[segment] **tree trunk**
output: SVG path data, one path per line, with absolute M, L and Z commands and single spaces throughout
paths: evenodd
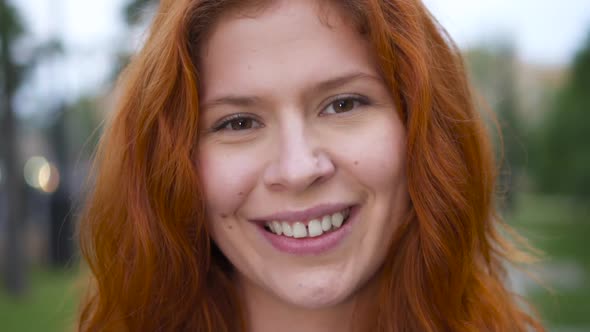
M 6 29 L 0 29 L 0 48 L 2 62 L 1 67 L 3 84 L 0 99 L 0 108 L 2 112 L 0 136 L 0 142 L 4 153 L 2 157 L 5 167 L 5 184 L 2 189 L 5 193 L 7 210 L 6 231 L 3 235 L 5 245 L 0 252 L 4 255 L 2 271 L 4 276 L 4 282 L 8 292 L 14 295 L 18 295 L 24 292 L 26 288 L 26 282 L 23 227 L 25 215 L 25 195 L 23 179 L 23 169 L 17 146 L 17 125 L 12 103 L 16 90 L 16 69 L 12 60 L 10 40 Z M 0 0 L 0 8 L 7 8 L 6 0 Z

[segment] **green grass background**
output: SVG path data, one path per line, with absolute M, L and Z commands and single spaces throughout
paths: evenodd
M 590 203 L 562 197 L 544 197 L 532 195 L 519 195 L 516 212 L 509 220 L 515 229 L 529 240 L 531 244 L 544 252 L 543 258 L 540 264 L 549 265 L 559 268 L 561 262 L 576 266 L 580 274 L 576 285 L 565 284 L 559 280 L 553 280 L 539 272 L 538 277 L 546 284 L 545 287 L 536 287 L 526 295 L 539 311 L 540 315 L 550 328 L 550 331 L 590 331 Z M 558 274 L 568 272 L 560 271 L 554 271 Z
M 78 296 L 75 289 L 77 270 L 57 270 L 38 268 L 34 268 L 30 271 L 29 288 L 21 298 L 16 299 L 7 295 L 4 291 L 0 291 L 0 331 L 7 332 L 55 332 L 72 331 L 77 310 Z

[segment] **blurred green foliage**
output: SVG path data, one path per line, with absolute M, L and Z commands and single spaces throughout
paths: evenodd
M 585 43 L 577 55 L 570 70 L 569 79 L 565 86 L 559 91 L 550 111 L 544 119 L 541 125 L 534 131 L 531 146 L 529 170 L 535 184 L 540 191 L 554 194 L 570 195 L 584 199 L 590 198 L 590 55 L 590 32 Z
M 500 162 L 499 193 L 504 197 L 506 220 L 529 240 L 533 246 L 545 253 L 540 262 L 533 267 L 533 272 L 543 282 L 537 286 L 533 280 L 519 280 L 527 286 L 522 290 L 539 312 L 550 331 L 590 331 L 590 252 L 587 248 L 587 236 L 590 232 L 590 205 L 588 200 L 590 191 L 590 140 L 583 135 L 590 132 L 590 35 L 565 76 L 565 83 L 556 84 L 555 76 L 549 76 L 549 81 L 532 81 L 539 78 L 548 79 L 545 73 L 559 73 L 561 69 L 536 66 L 518 62 L 509 40 L 500 39 L 466 51 L 465 56 L 471 80 L 475 87 L 476 97 L 482 99 L 478 103 L 494 134 L 500 129 L 503 135 L 494 137 Z M 487 107 L 492 109 L 499 127 L 486 116 Z M 536 71 L 537 76 L 522 77 L 529 74 Z
M 478 101 L 477 105 L 492 129 L 491 133 L 494 140 L 500 171 L 498 181 L 499 192 L 503 199 L 504 208 L 509 209 L 514 208 L 514 185 L 524 170 L 526 161 L 522 139 L 524 135 L 525 127 L 519 111 L 519 97 L 517 89 L 517 71 L 518 63 L 513 43 L 508 39 L 500 39 L 489 44 L 472 48 L 464 53 L 471 80 L 475 87 L 475 97 Z M 491 109 L 494 113 L 495 119 L 488 114 Z
M 4 41 L 8 46 L 12 46 L 16 42 L 25 35 L 25 27 L 19 14 L 16 8 L 8 3 L 2 1 L 0 4 L 0 28 Z M 15 64 L 9 52 L 3 51 L 0 54 L 0 64 L 2 64 L 1 70 L 0 81 L 4 85 L 4 80 L 11 85 L 15 87 L 19 85 L 23 78 L 26 66 L 22 64 Z M 5 68 L 7 61 L 9 68 Z M 2 112 L 6 112 L 3 109 Z
M 126 4 L 124 10 L 126 23 L 130 25 L 137 24 L 141 20 L 145 10 L 158 4 L 159 1 L 153 0 L 131 0 Z
M 16 90 L 24 81 L 31 70 L 41 61 L 46 58 L 60 54 L 64 51 L 62 43 L 58 40 L 52 39 L 38 45 L 34 45 L 28 50 L 22 47 L 19 49 L 20 53 L 18 57 L 13 54 L 15 47 L 23 38 L 27 36 L 27 28 L 24 24 L 21 16 L 16 7 L 5 1 L 0 1 L 0 30 L 5 37 L 9 52 L 0 52 L 0 64 L 8 62 L 9 68 L 5 69 L 8 72 L 0 74 L 0 84 L 5 79 L 10 82 L 9 86 Z M 12 55 L 9 59 L 4 59 L 6 53 Z

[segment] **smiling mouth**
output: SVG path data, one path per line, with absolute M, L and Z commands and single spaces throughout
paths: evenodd
M 351 206 L 335 213 L 322 216 L 305 221 L 297 221 L 293 222 L 276 220 L 265 222 L 264 229 L 268 232 L 280 236 L 299 239 L 306 238 L 311 238 L 318 237 L 324 234 L 338 230 L 343 225 L 347 223 L 351 210 Z

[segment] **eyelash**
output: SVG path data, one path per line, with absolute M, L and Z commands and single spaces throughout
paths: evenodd
M 219 123 L 212 128 L 212 131 L 215 132 L 225 130 L 236 131 L 238 130 L 234 130 L 226 128 L 229 125 L 233 122 L 239 120 L 250 120 L 254 121 L 259 122 L 255 117 L 246 113 L 238 113 L 229 116 L 225 118 Z M 261 123 L 258 127 L 262 127 Z
M 354 103 L 355 109 L 359 107 L 367 106 L 371 104 L 371 103 L 368 97 L 361 95 L 352 94 L 348 95 L 340 95 L 327 102 L 326 106 L 323 108 L 321 113 L 324 113 L 329 107 L 333 106 L 335 102 L 342 101 L 351 101 Z M 259 122 L 255 117 L 246 113 L 238 113 L 229 116 L 225 118 L 219 123 L 212 128 L 211 132 L 216 132 L 224 130 L 239 131 L 227 128 L 231 123 L 237 120 L 249 120 Z M 259 123 L 259 124 L 256 128 L 263 127 L 263 125 Z M 333 115 L 340 114 L 340 113 L 328 113 Z M 346 113 L 351 111 L 343 112 L 342 113 Z
M 342 101 L 351 101 L 356 104 L 355 105 L 354 109 L 365 106 L 371 105 L 371 102 L 369 98 L 365 96 L 356 94 L 348 94 L 344 95 L 339 95 L 335 97 L 327 102 L 325 107 L 323 107 L 322 112 L 322 113 L 326 111 L 329 107 L 333 106 L 335 102 Z M 339 113 L 329 113 L 332 114 L 341 114 Z M 351 111 L 346 111 L 348 112 L 344 112 L 342 113 L 347 113 Z

